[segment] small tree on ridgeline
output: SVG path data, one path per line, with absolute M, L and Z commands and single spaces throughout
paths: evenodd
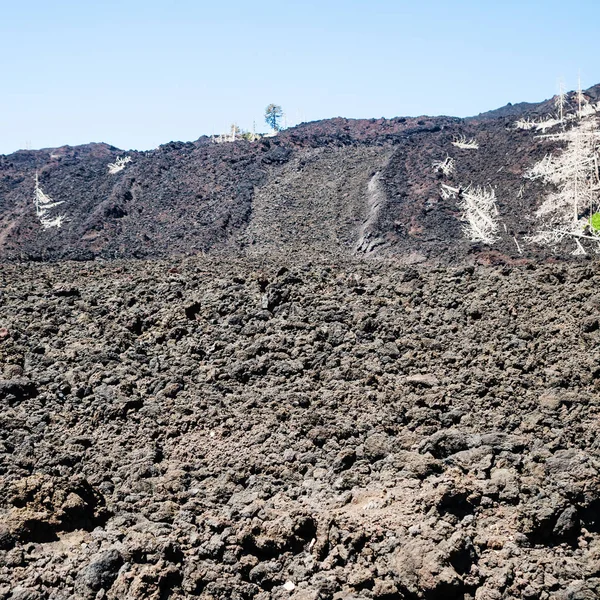
M 283 118 L 283 111 L 280 105 L 270 104 L 265 108 L 265 122 L 270 126 L 273 131 L 280 131 L 281 127 L 279 123 L 279 119 Z

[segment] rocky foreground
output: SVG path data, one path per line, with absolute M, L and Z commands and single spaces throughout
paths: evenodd
M 2 265 L 0 272 L 0 422 L 0 599 L 275 599 L 279 600 L 422 599 L 594 599 L 600 597 L 600 448 L 598 437 L 600 362 L 599 338 L 600 276 L 597 264 L 504 267 L 406 268 L 392 263 L 287 264 L 198 258 L 182 261 Z

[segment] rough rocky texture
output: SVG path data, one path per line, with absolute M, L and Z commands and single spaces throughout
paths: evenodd
M 260 141 L 213 144 L 206 136 L 192 143 L 173 142 L 148 152 L 127 152 L 132 161 L 121 172 L 111 176 L 107 166 L 125 152 L 104 144 L 20 152 L 0 157 L 0 260 L 46 260 L 187 255 L 206 251 L 267 253 L 274 247 L 297 253 L 350 257 L 356 253 L 393 255 L 408 263 L 464 260 L 474 253 L 491 262 L 548 256 L 548 251 L 523 244 L 523 238 L 535 225 L 532 215 L 547 192 L 539 183 L 524 179 L 522 175 L 557 144 L 540 141 L 534 133 L 513 127 L 518 117 L 547 115 L 555 109 L 552 101 L 536 104 L 518 104 L 469 119 L 434 117 L 360 120 L 336 119 L 304 124 Z M 463 189 L 470 184 L 495 187 L 502 224 L 500 240 L 492 249 L 471 244 L 462 236 L 460 214 L 453 199 L 445 200 L 440 196 L 441 182 Z M 32 205 L 36 171 L 45 194 L 64 203 L 56 210 L 68 218 L 61 229 L 42 230 Z M 448 156 L 456 159 L 456 173 L 445 178 L 432 165 Z M 462 150 L 451 144 L 459 135 L 478 140 L 479 150 Z M 600 99 L 600 86 L 586 91 L 591 102 Z M 524 253 L 520 254 L 515 237 Z
M 181 260 L 3 265 L 0 273 L 0 599 L 211 599 L 339 600 L 364 599 L 590 600 L 600 596 L 600 447 L 598 441 L 600 354 L 598 263 L 509 266 L 405 267 L 394 261 L 364 263 L 335 260 L 279 262 L 264 256 L 255 259 L 199 258 Z

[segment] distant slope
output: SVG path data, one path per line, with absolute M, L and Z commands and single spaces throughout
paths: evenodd
M 538 103 L 534 103 L 522 102 L 521 103 L 515 104 L 509 103 L 506 105 L 497 109 L 487 111 L 476 116 L 472 117 L 472 119 L 495 119 L 503 117 L 511 117 L 517 119 L 522 115 L 529 112 L 534 112 L 542 105 Z
M 508 260 L 545 256 L 547 252 L 517 243 L 531 228 L 530 216 L 542 200 L 542 186 L 524 179 L 522 174 L 554 146 L 539 143 L 531 132 L 514 128 L 516 118 L 549 114 L 555 107 L 552 99 L 539 104 L 519 103 L 466 119 L 440 117 L 352 120 L 339 118 L 305 124 L 258 141 L 215 144 L 205 137 L 190 143 L 170 143 L 148 152 L 125 152 L 104 144 L 20 152 L 0 157 L 0 260 L 49 260 L 130 257 L 156 257 L 214 251 L 222 253 L 299 252 L 306 254 L 376 255 L 382 253 L 408 261 L 460 261 L 475 255 L 486 260 Z M 496 190 L 503 226 L 498 243 L 491 249 L 465 240 L 455 199 L 444 199 L 440 193 L 442 182 L 461 190 L 470 185 L 491 186 Z M 43 230 L 35 214 L 33 199 L 36 171 L 43 191 L 61 204 L 66 220 L 61 229 Z M 446 178 L 432 166 L 448 156 L 455 160 L 456 171 Z M 452 143 L 460 136 L 477 139 L 479 150 L 461 150 Z M 107 165 L 125 154 L 132 159 L 120 173 L 110 175 Z M 600 85 L 585 92 L 592 101 L 600 99 Z M 377 176 L 377 201 L 373 207 L 373 178 Z

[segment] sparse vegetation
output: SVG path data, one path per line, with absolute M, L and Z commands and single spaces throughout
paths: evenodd
M 277 132 L 281 130 L 281 127 L 279 122 L 283 115 L 283 111 L 280 105 L 270 104 L 265 108 L 265 121 L 267 124 L 273 131 Z
M 42 191 L 37 171 L 35 177 L 34 199 L 34 203 L 37 216 L 43 229 L 60 228 L 65 220 L 65 216 L 63 215 L 51 216 L 51 211 L 58 206 L 64 203 L 64 201 L 55 201 Z
M 107 165 L 109 174 L 116 174 L 125 169 L 126 165 L 132 161 L 132 158 L 129 156 L 125 157 L 118 157 L 114 163 L 110 163 Z
M 454 159 L 448 156 L 442 161 L 435 161 L 433 164 L 434 171 L 435 170 L 442 173 L 443 175 L 448 176 L 452 174 L 455 170 L 455 163 Z
M 536 121 L 530 118 L 524 118 L 517 120 L 515 123 L 515 127 L 519 129 L 526 130 L 530 130 L 536 127 L 537 125 Z
M 458 206 L 462 213 L 461 217 L 464 222 L 463 231 L 466 237 L 473 242 L 479 242 L 489 245 L 493 244 L 498 239 L 499 221 L 499 216 L 495 191 L 493 188 L 485 188 L 478 186 L 469 186 L 465 189 L 457 188 L 443 184 L 441 193 L 444 198 L 456 198 Z
M 600 232 L 600 213 L 596 212 L 590 217 L 589 221 L 588 221 L 591 228 L 594 232 Z
M 554 191 L 550 192 L 535 213 L 536 231 L 527 239 L 531 242 L 552 245 L 559 243 L 566 237 L 576 238 L 576 255 L 584 253 L 584 249 L 579 240 L 583 238 L 591 239 L 600 243 L 600 236 L 597 229 L 589 226 L 600 208 L 599 147 L 600 137 L 595 116 L 591 115 L 572 121 L 571 126 L 557 134 L 545 136 L 541 139 L 559 141 L 566 143 L 563 149 L 554 154 L 548 154 L 526 173 L 524 177 L 534 180 L 539 180 L 554 187 Z
M 475 138 L 467 139 L 465 135 L 461 135 L 453 140 L 452 144 L 456 147 L 463 149 L 479 149 L 479 145 Z

